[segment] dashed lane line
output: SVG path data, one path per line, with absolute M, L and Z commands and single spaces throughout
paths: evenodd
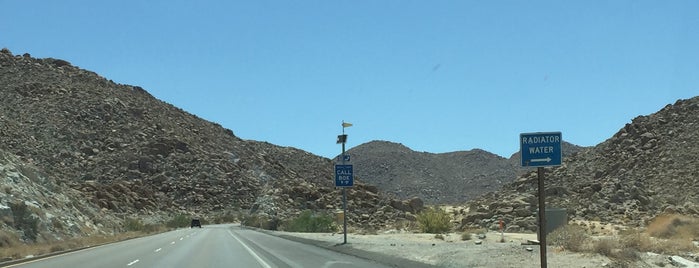
M 131 266 L 136 263 L 140 261 L 137 259 L 127 264 L 127 266 Z
M 258 262 L 259 264 L 263 266 L 263 268 L 270 268 L 272 267 L 268 264 L 258 255 L 241 240 L 229 230 L 228 229 L 228 233 L 242 245 Z

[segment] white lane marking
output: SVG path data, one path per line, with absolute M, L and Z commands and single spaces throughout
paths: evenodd
M 127 264 L 127 266 L 130 266 L 140 261 L 137 259 Z
M 174 241 L 169 244 L 173 245 L 175 244 L 175 241 Z
M 182 241 L 184 238 L 182 237 L 178 240 Z
M 154 251 L 154 252 L 158 252 L 162 250 L 162 248 L 159 248 Z
M 328 268 L 336 264 L 351 264 L 349 265 L 353 264 L 351 262 L 339 261 L 329 261 L 324 264 L 323 268 Z
M 272 267 L 268 264 L 258 255 L 242 241 L 235 235 L 229 230 L 228 229 L 228 233 L 234 238 L 258 261 L 258 263 L 261 265 L 265 268 L 270 268 Z

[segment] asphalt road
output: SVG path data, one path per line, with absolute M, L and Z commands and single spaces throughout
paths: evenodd
M 258 267 L 265 268 L 282 267 L 305 268 L 309 267 L 330 268 L 373 267 L 391 267 L 382 264 L 310 245 L 288 240 L 267 234 L 228 225 L 217 225 L 191 229 L 182 229 L 160 234 L 87 249 L 14 265 L 9 267 L 36 268 L 82 267 L 97 268 L 114 268 L 165 267 L 169 268 L 216 267 L 240 267 L 251 268 Z

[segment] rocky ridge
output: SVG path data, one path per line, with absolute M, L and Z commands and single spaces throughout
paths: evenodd
M 48 226 L 51 219 L 58 219 L 56 226 L 77 226 L 70 235 L 120 231 L 123 218 L 133 217 L 160 223 L 175 214 L 195 215 L 204 217 L 233 212 L 248 211 L 273 219 L 284 220 L 304 209 L 331 211 L 341 208 L 340 193 L 333 186 L 331 161 L 297 149 L 281 147 L 267 143 L 240 139 L 231 131 L 157 99 L 138 86 L 122 85 L 58 59 L 36 59 L 27 54 L 14 56 L 7 48 L 0 51 L 0 100 L 0 150 L 5 156 L 0 163 L 5 166 L 0 187 L 12 190 L 0 192 L 0 211 L 19 203 L 36 204 L 30 216 L 40 221 L 39 238 L 59 234 Z M 411 216 L 419 207 L 404 206 L 410 202 L 388 198 L 373 187 L 360 182 L 348 191 L 349 206 L 353 208 L 347 219 L 356 226 L 377 228 Z M 17 233 L 27 240 L 26 231 L 16 225 L 12 215 L 5 215 L 0 222 L 0 230 Z M 43 186 L 49 192 L 34 192 L 37 186 Z M 71 204 L 57 203 L 52 196 Z M 49 214 L 67 216 L 53 218 Z
M 456 204 L 466 202 L 483 194 L 499 190 L 503 185 L 516 179 L 518 175 L 526 173 L 526 169 L 520 167 L 519 153 L 513 154 L 509 159 L 478 149 L 445 153 L 439 153 L 417 152 L 401 144 L 387 141 L 372 141 L 352 148 L 346 152 L 351 156 L 351 161 L 356 167 L 356 175 L 369 183 L 375 185 L 381 190 L 403 198 L 418 197 L 428 204 Z M 583 148 L 563 141 L 563 150 L 564 158 L 579 152 Z
M 668 105 L 654 114 L 636 117 L 622 128 L 612 137 L 597 146 L 585 149 L 573 156 L 565 158 L 562 167 L 546 168 L 546 207 L 566 208 L 569 218 L 593 220 L 628 226 L 645 226 L 651 218 L 661 213 L 677 213 L 699 216 L 699 186 L 697 172 L 699 160 L 695 157 L 699 151 L 699 96 Z M 497 219 L 504 218 L 510 231 L 536 231 L 536 221 L 534 214 L 537 208 L 537 172 L 531 171 L 515 181 L 504 186 L 501 191 L 487 194 L 469 203 L 469 209 L 462 214 L 462 225 L 477 225 L 496 228 Z
M 499 189 L 502 184 L 511 180 L 517 176 L 515 170 L 506 159 L 482 150 L 476 150 L 437 154 L 424 152 L 416 152 L 401 144 L 384 141 L 373 141 L 354 147 L 347 151 L 355 168 L 358 177 L 384 191 L 392 193 L 402 198 L 418 197 L 430 204 L 457 203 L 464 202 L 478 196 L 483 193 Z

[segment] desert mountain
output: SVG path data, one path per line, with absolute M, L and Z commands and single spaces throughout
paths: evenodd
M 355 171 L 358 176 L 368 183 L 375 185 L 382 191 L 392 193 L 403 198 L 418 197 L 429 204 L 462 203 L 489 192 L 499 190 L 502 185 L 516 179 L 517 175 L 525 174 L 526 170 L 520 167 L 519 153 L 513 154 L 511 158 L 507 159 L 480 149 L 443 153 L 417 152 L 401 144 L 385 141 L 372 141 L 352 148 L 347 152 L 351 157 L 351 162 L 356 166 Z M 583 148 L 563 141 L 563 150 L 564 158 L 576 153 Z
M 570 157 L 565 158 L 562 167 L 546 168 L 546 202 L 548 207 L 565 208 L 570 218 L 597 220 L 609 223 L 637 226 L 646 224 L 651 217 L 666 212 L 699 215 L 699 175 L 699 160 L 696 156 L 699 152 L 699 97 L 685 100 L 680 100 L 651 115 L 637 117 L 623 127 L 612 137 L 597 146 L 586 149 Z M 533 214 L 537 208 L 537 174 L 533 171 L 504 186 L 499 192 L 487 194 L 469 203 L 470 207 L 462 223 L 470 225 L 489 225 L 502 216 L 513 230 L 522 229 L 535 230 L 535 219 Z
M 304 209 L 331 212 L 342 207 L 340 191 L 334 188 L 331 161 L 297 149 L 281 147 L 267 143 L 240 139 L 231 131 L 157 99 L 140 87 L 119 84 L 63 60 L 33 58 L 28 54 L 15 56 L 6 48 L 0 52 L 0 181 L 0 231 L 19 233 L 24 239 L 32 240 L 30 232 L 42 236 L 65 235 L 70 236 L 101 232 L 120 231 L 124 218 L 137 218 L 149 222 L 161 222 L 176 214 L 194 215 L 206 218 L 228 213 L 251 212 L 278 223 Z M 406 211 L 413 211 L 421 204 L 388 199 L 374 187 L 358 182 L 348 193 L 351 225 L 376 228 L 406 216 Z

